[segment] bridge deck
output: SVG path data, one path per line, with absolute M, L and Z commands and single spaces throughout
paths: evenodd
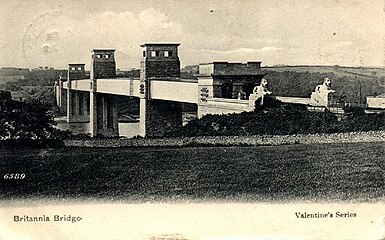
M 198 103 L 199 96 L 198 95 L 198 84 L 197 80 L 185 79 L 156 79 L 152 80 L 151 79 L 150 90 L 151 99 L 174 101 L 192 103 Z M 124 78 L 114 78 L 112 79 L 97 79 L 97 92 L 108 94 L 128 96 L 139 97 L 140 95 L 140 79 Z M 71 89 L 79 91 L 91 91 L 91 86 L 90 79 L 83 79 L 79 80 L 71 80 Z M 68 89 L 68 83 L 64 81 L 63 86 L 64 89 Z
M 287 97 L 277 96 L 276 98 L 281 101 L 283 102 L 290 103 L 294 103 L 307 105 L 311 105 L 310 102 L 310 98 L 293 97 Z

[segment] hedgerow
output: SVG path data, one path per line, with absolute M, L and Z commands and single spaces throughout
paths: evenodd
M 306 106 L 301 104 L 295 104 L 283 103 L 272 98 L 266 98 L 262 107 L 257 100 L 255 110 L 251 112 L 244 112 L 236 114 L 218 115 L 207 115 L 199 119 L 191 121 L 185 126 L 174 132 L 168 134 L 168 136 L 232 136 L 255 135 L 279 135 L 302 134 L 347 132 L 358 131 L 384 130 L 385 118 L 385 114 L 357 114 L 357 111 L 346 115 L 341 121 L 337 121 L 337 116 L 326 109 L 322 112 L 316 112 L 308 111 Z M 344 109 L 348 113 L 350 109 Z

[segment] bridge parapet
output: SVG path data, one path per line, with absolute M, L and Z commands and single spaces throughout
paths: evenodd
M 97 79 L 95 80 L 97 88 L 96 87 L 96 92 L 109 94 L 116 95 L 130 96 L 139 97 L 140 93 L 140 79 L 124 78 L 114 78 L 112 79 Z M 71 90 L 86 91 L 88 92 L 92 90 L 91 85 L 90 79 L 83 79 L 81 80 L 75 80 L 71 81 Z M 68 90 L 68 82 L 63 82 L 63 88 Z
M 383 94 L 381 95 L 376 97 L 368 96 L 367 99 L 367 104 L 368 108 L 372 108 L 385 109 L 385 94 Z
M 110 94 L 117 95 L 131 96 L 138 97 L 140 96 L 140 79 L 120 78 L 118 79 L 98 79 L 97 82 L 97 88 L 98 86 L 97 92 Z
M 81 80 L 72 80 L 71 83 L 71 90 L 86 91 L 90 91 L 90 79 L 83 79 Z M 68 88 L 68 84 L 64 85 L 63 83 L 63 87 L 66 88 Z
M 217 114 L 221 115 L 223 114 L 240 113 L 246 111 L 251 111 L 255 108 L 249 104 L 249 100 L 230 99 L 224 98 L 209 98 L 205 100 L 207 101 L 201 102 L 199 103 L 198 112 L 198 118 L 200 118 L 208 114 Z
M 294 103 L 299 104 L 310 105 L 310 103 L 311 99 L 309 98 L 293 97 L 288 97 L 278 96 L 275 98 L 283 102 L 288 103 Z
M 198 85 L 197 81 L 168 81 L 164 79 L 161 80 L 152 80 L 150 87 L 151 95 L 151 99 L 164 100 L 180 102 L 193 103 L 197 104 L 199 98 L 198 93 Z

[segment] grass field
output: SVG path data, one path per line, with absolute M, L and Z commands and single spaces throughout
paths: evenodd
M 39 150 L 0 150 L 0 199 L 52 198 L 65 199 L 79 198 L 114 199 L 131 201 L 194 200 L 256 201 L 378 201 L 385 198 L 385 150 L 383 142 L 371 143 L 267 146 L 245 147 L 197 147 L 175 148 L 128 148 L 106 149 L 74 148 Z M 5 173 L 25 173 L 26 177 L 22 180 L 2 179 Z

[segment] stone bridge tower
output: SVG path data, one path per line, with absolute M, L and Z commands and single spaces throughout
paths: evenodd
M 114 95 L 105 94 L 101 93 L 97 93 L 97 79 L 109 79 L 116 78 L 116 66 L 114 54 L 115 50 L 107 49 L 93 49 L 90 76 L 91 87 L 90 96 L 90 132 L 92 137 L 100 135 L 107 137 L 115 137 L 119 136 L 118 121 L 118 110 Z
M 176 81 L 180 80 L 180 63 L 178 53 L 178 48 L 179 44 L 161 43 L 148 43 L 140 46 L 144 49 L 143 50 L 141 65 L 140 79 L 141 83 L 140 108 L 140 136 L 161 136 L 168 132 L 175 130 L 177 127 L 182 126 L 182 110 L 181 103 L 177 102 L 158 100 L 153 100 L 151 97 L 151 83 L 154 81 L 163 81 L 167 80 Z M 168 91 L 168 89 L 164 89 L 164 91 Z M 169 94 L 174 94 L 170 92 Z
M 77 91 L 75 86 L 73 84 L 73 80 L 80 80 L 86 78 L 85 68 L 85 64 L 69 64 L 68 68 L 67 77 L 67 92 L 66 99 L 67 103 L 66 105 L 67 123 L 74 123 L 89 122 L 89 92 Z
M 116 76 L 116 66 L 114 54 L 115 50 L 111 49 L 94 49 L 92 55 L 91 69 L 90 76 L 91 79 L 98 79 L 115 78 Z

